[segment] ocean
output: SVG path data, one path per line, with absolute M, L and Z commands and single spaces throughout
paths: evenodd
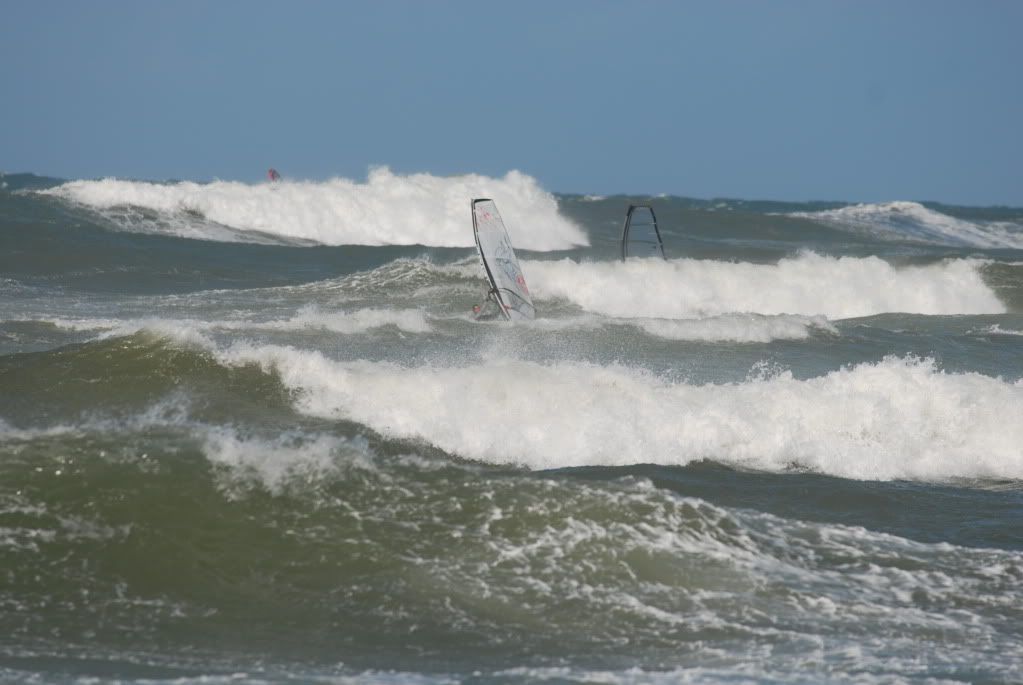
M 393 685 L 524 683 L 1023 683 L 1023 209 L 962 207 L 904 200 L 872 204 L 556 194 L 518 171 L 502 177 L 401 175 L 379 167 L 364 179 L 265 183 L 53 179 L 27 174 L 0 175 L 0 681 L 7 683 L 382 683 Z M 537 309 L 535 322 L 475 322 L 470 311 L 486 292 L 472 233 L 470 198 L 493 197 L 503 216 Z M 620 261 L 619 238 L 630 203 L 651 204 L 657 214 L 667 257 Z

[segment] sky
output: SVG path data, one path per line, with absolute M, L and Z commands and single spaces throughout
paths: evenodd
M 261 181 L 272 165 L 287 178 L 315 180 L 337 177 L 364 179 L 372 167 L 386 166 L 396 173 L 503 175 L 513 169 L 534 176 L 546 190 L 563 193 L 677 195 L 701 198 L 858 201 L 927 200 L 954 204 L 1023 206 L 1023 2 L 1015 0 L 622 1 L 580 0 L 238 1 L 0 0 L 0 170 L 60 177 Z

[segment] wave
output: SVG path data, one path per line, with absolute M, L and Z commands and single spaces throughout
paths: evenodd
M 564 299 L 590 311 L 616 317 L 649 317 L 667 319 L 686 319 L 736 313 L 822 315 L 834 320 L 894 312 L 941 315 L 1005 313 L 1005 307 L 983 279 L 979 270 L 984 261 L 961 259 L 923 266 L 896 267 L 879 258 L 828 257 L 809 252 L 768 265 L 688 259 L 671 260 L 631 260 L 627 262 L 578 262 L 568 259 L 553 261 L 525 261 L 522 268 L 534 297 Z
M 652 319 L 638 320 L 635 325 L 652 336 L 672 340 L 714 342 L 721 341 L 747 343 L 763 343 L 779 340 L 803 340 L 809 338 L 815 330 L 835 335 L 839 334 L 839 330 L 822 316 L 781 315 L 767 316 L 756 314 L 730 314 L 700 319 L 670 320 L 666 319 Z
M 1006 336 L 1023 336 L 1023 330 L 1006 329 L 1002 329 L 999 324 L 992 324 L 979 332 L 980 334 Z M 971 331 L 971 333 L 978 333 L 975 331 Z
M 539 319 L 521 326 L 545 331 L 630 326 L 661 339 L 750 343 L 805 339 L 817 332 L 838 334 L 831 321 L 894 312 L 934 315 L 1004 314 L 1006 307 L 981 275 L 987 261 L 955 259 L 923 266 L 896 267 L 878 258 L 829 257 L 806 253 L 771 264 L 760 264 L 689 259 L 594 262 L 525 260 L 522 266 L 538 307 Z M 290 315 L 273 319 L 255 313 L 210 321 L 161 315 L 127 318 L 45 317 L 46 321 L 60 328 L 82 331 L 106 329 L 106 335 L 128 335 L 143 328 L 172 333 L 175 326 L 198 332 L 319 329 L 352 335 L 391 325 L 405 333 L 427 333 L 456 319 L 464 320 L 481 284 L 479 263 L 472 258 L 439 265 L 426 258 L 401 258 L 371 270 L 279 290 L 304 301 L 378 298 L 381 293 L 405 296 L 362 308 L 338 308 L 324 304 L 306 304 Z M 245 297 L 239 309 L 251 310 L 251 298 Z
M 244 434 L 233 428 L 201 426 L 191 429 L 201 436 L 203 453 L 211 463 L 225 467 L 223 487 L 245 486 L 254 481 L 276 494 L 285 491 L 297 481 L 301 483 L 329 478 L 349 468 L 375 469 L 372 463 L 373 453 L 364 437 L 347 438 L 334 435 L 303 432 L 290 432 L 268 438 L 263 436 Z
M 432 330 L 423 311 L 415 309 L 384 309 L 370 308 L 330 311 L 315 305 L 305 305 L 290 318 L 261 320 L 225 320 L 207 321 L 196 319 L 181 319 L 161 317 L 146 317 L 134 319 L 96 318 L 71 318 L 57 317 L 34 320 L 51 324 L 62 329 L 97 333 L 99 339 L 129 335 L 145 330 L 160 335 L 168 335 L 180 341 L 187 341 L 201 344 L 206 342 L 204 334 L 216 331 L 294 331 L 306 329 L 320 329 L 348 335 L 360 334 L 383 327 L 392 326 L 407 333 L 424 333 Z
M 899 201 L 879 204 L 860 204 L 826 211 L 789 213 L 789 216 L 806 218 L 840 228 L 888 240 L 909 240 L 942 245 L 962 246 L 986 248 L 1004 248 L 1023 249 L 1023 226 L 1010 222 L 972 222 L 959 219 L 928 208 L 916 202 Z
M 118 656 L 138 664 L 151 642 L 120 644 L 87 633 L 98 626 L 150 636 L 164 653 L 191 657 L 163 680 L 140 679 L 136 682 L 188 682 L 207 644 L 218 644 L 213 671 L 243 683 L 253 662 L 260 669 L 250 682 L 349 682 L 334 669 L 338 635 L 402 635 L 390 652 L 353 643 L 359 669 L 381 662 L 381 652 L 397 664 L 408 645 L 437 650 L 438 636 L 458 649 L 484 650 L 494 632 L 494 615 L 512 613 L 501 638 L 542 656 L 549 649 L 580 651 L 597 644 L 627 665 L 641 654 L 675 653 L 684 641 L 695 643 L 688 665 L 732 669 L 729 680 L 753 680 L 766 639 L 783 646 L 770 668 L 805 674 L 807 644 L 819 648 L 821 635 L 832 635 L 815 667 L 816 674 L 855 655 L 857 674 L 847 682 L 891 682 L 893 645 L 882 641 L 861 646 L 865 620 L 876 633 L 898 633 L 897 655 L 915 668 L 922 649 L 948 673 L 976 675 L 980 663 L 991 681 L 1017 681 L 1018 626 L 1020 551 L 971 545 L 919 540 L 863 526 L 791 518 L 678 494 L 643 477 L 586 478 L 536 477 L 439 459 L 377 454 L 362 441 L 321 434 L 244 435 L 225 429 L 162 448 L 142 434 L 129 452 L 151 450 L 150 458 L 96 457 L 96 441 L 81 446 L 81 459 L 67 459 L 57 445 L 36 445 L 36 457 L 4 472 L 8 489 L 0 498 L 0 547 L 11 561 L 7 600 L 23 615 L 49 618 L 27 625 L 21 642 L 60 654 L 60 674 L 68 670 L 67 633 L 83 634 L 82 650 L 109 675 Z M 452 674 L 452 680 L 481 680 L 479 668 L 502 668 L 490 678 L 498 682 L 540 679 L 615 682 L 673 682 L 636 671 L 620 679 L 608 671 L 571 671 L 505 660 L 470 664 L 475 673 Z M 730 635 L 735 659 L 723 664 L 716 653 L 705 656 L 704 637 Z M 266 671 L 299 663 L 331 669 L 331 674 L 275 677 Z M 69 468 L 51 488 L 41 487 L 40 469 Z M 451 649 L 438 657 L 439 669 L 462 667 Z M 766 578 L 773 579 L 771 591 L 749 592 Z M 260 482 L 286 497 L 265 498 Z M 388 680 L 367 672 L 351 682 Z M 51 643 L 37 637 L 51 635 L 54 623 L 63 629 Z M 322 599 L 340 595 L 346 611 Z M 1001 661 L 983 658 L 994 649 L 1007 656 Z M 90 559 L 89 565 L 67 563 L 68 559 Z M 928 641 L 935 633 L 956 640 Z M 202 675 L 194 682 L 221 682 Z
M 259 363 L 295 392 L 296 409 L 316 417 L 357 421 L 390 438 L 423 440 L 455 455 L 490 463 L 513 463 L 536 469 L 597 465 L 609 466 L 648 463 L 681 466 L 704 458 L 757 470 L 783 471 L 795 468 L 855 479 L 1023 478 L 1023 381 L 1012 383 L 974 373 L 953 374 L 940 371 L 932 360 L 889 358 L 874 364 L 865 363 L 807 380 L 796 379 L 788 372 L 750 379 L 745 383 L 696 385 L 670 381 L 638 369 L 567 362 L 547 365 L 499 359 L 475 366 L 405 368 L 389 363 L 332 361 L 319 353 L 286 347 L 238 344 L 217 353 L 226 364 Z
M 389 326 L 406 333 L 429 333 L 435 329 L 422 310 L 361 309 L 350 312 L 328 312 L 311 305 L 302 308 L 294 317 L 267 321 L 236 320 L 230 321 L 211 321 L 150 317 L 136 319 L 39 317 L 32 322 L 50 324 L 60 329 L 91 334 L 96 341 L 135 334 L 142 331 L 200 344 L 210 343 L 206 335 L 220 331 L 279 331 L 322 330 L 349 335 L 358 335 Z M 668 340 L 703 342 L 764 343 L 779 340 L 805 340 L 816 332 L 839 336 L 839 330 L 824 318 L 793 315 L 766 316 L 751 314 L 733 314 L 703 319 L 681 320 L 650 319 L 612 320 L 595 316 L 579 316 L 562 319 L 541 319 L 520 323 L 521 327 L 547 332 L 574 330 L 592 330 L 614 325 L 631 326 L 651 336 Z M 448 321 L 456 319 L 468 322 L 470 318 L 467 313 L 459 317 L 446 317 Z M 500 326 L 501 322 L 478 324 Z
M 780 340 L 806 340 L 816 333 L 839 335 L 840 331 L 824 317 L 818 316 L 783 315 L 771 316 L 752 314 L 732 314 L 696 319 L 684 319 L 678 320 L 649 318 L 617 319 L 591 314 L 554 318 L 540 318 L 530 321 L 516 322 L 516 327 L 548 333 L 565 331 L 592 330 L 611 327 L 631 327 L 653 337 L 667 340 L 701 342 L 762 343 Z M 478 325 L 503 326 L 504 322 L 482 322 Z
M 422 245 L 446 247 L 473 247 L 469 201 L 475 197 L 491 197 L 497 202 L 516 246 L 526 250 L 549 251 L 589 245 L 588 238 L 576 224 L 559 214 L 556 199 L 529 176 L 513 170 L 500 179 L 471 174 L 444 178 L 427 174 L 397 175 L 386 168 L 372 169 L 365 184 L 342 178 L 323 182 L 286 182 L 254 185 L 221 181 L 205 184 L 182 182 L 161 184 L 113 179 L 73 181 L 41 192 L 107 212 L 106 216 L 124 230 L 174 233 L 186 238 L 232 241 L 270 236 L 289 241 L 305 241 L 328 245 Z M 111 211 L 125 206 L 159 213 L 162 221 L 140 221 L 136 213 Z M 198 217 L 216 223 L 212 226 L 195 221 Z M 251 232 L 251 236 L 238 235 L 238 231 Z

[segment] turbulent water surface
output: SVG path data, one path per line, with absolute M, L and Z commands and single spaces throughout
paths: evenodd
M 576 683 L 779 683 L 1020 682 L 1023 678 L 1023 210 L 896 202 L 867 205 L 553 195 L 527 176 L 400 176 L 379 168 L 365 180 L 266 184 L 55 180 L 26 175 L 0 176 L 0 681 L 19 683 Z M 472 235 L 469 199 L 494 198 L 516 246 L 539 316 L 528 324 L 475 323 L 469 313 L 484 293 Z M 629 202 L 651 203 L 659 218 L 668 259 L 619 260 L 618 236 Z

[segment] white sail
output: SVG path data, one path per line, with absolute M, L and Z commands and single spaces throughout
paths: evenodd
M 533 319 L 535 312 L 529 291 L 503 222 L 494 202 L 489 199 L 473 199 L 472 209 L 475 238 L 480 257 L 503 314 L 508 320 Z

